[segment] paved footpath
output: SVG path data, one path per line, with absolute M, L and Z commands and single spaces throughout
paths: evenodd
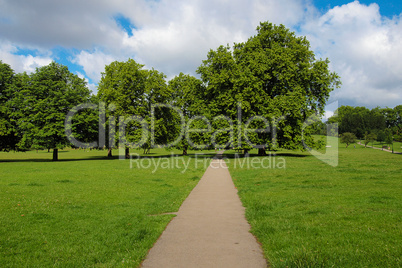
M 249 268 L 260 267 L 267 267 L 262 251 L 254 236 L 249 231 L 250 227 L 244 216 L 245 209 L 242 205 L 224 160 L 214 159 L 197 185 L 183 203 L 176 216 L 169 224 L 146 258 L 141 267 L 146 268 L 154 267 L 158 268 L 181 267 L 185 268 L 202 267 L 231 267 L 245 267 Z
M 392 154 L 392 150 L 385 149 L 371 146 L 367 145 L 366 144 L 366 147 L 380 150 L 388 152 L 391 152 Z M 402 154 L 401 152 L 393 151 L 394 154 Z M 365 145 L 360 142 L 357 142 L 357 144 L 364 146 L 365 146 Z

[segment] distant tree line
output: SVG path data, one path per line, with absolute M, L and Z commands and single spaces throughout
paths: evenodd
M 335 111 L 334 116 L 330 117 L 326 123 L 321 122 L 314 124 L 314 132 L 317 134 L 326 134 L 326 125 L 336 123 L 338 124 L 338 131 L 341 136 L 346 133 L 350 133 L 354 135 L 358 139 L 364 140 L 366 144 L 371 141 L 376 140 L 380 142 L 390 143 L 393 141 L 402 141 L 402 105 L 399 105 L 393 108 L 383 108 L 377 107 L 370 110 L 369 108 L 363 107 L 341 106 Z M 351 137 L 349 134 L 345 136 Z
M 0 150 L 54 149 L 53 159 L 57 160 L 57 150 L 71 144 L 68 139 L 73 137 L 90 147 L 107 147 L 111 157 L 111 149 L 119 145 L 117 141 L 124 141 L 127 157 L 131 148 L 141 146 L 146 152 L 155 144 L 171 144 L 186 151 L 191 148 L 201 149 L 213 146 L 248 149 L 257 144 L 261 155 L 272 148 L 304 149 L 303 141 L 311 147 L 320 146 L 311 136 L 313 129 L 304 127 L 304 122 L 313 115 L 323 115 L 325 105 L 331 91 L 341 84 L 337 74 L 329 71 L 327 59 L 316 59 L 305 37 L 298 37 L 283 25 L 277 26 L 265 21 L 257 29 L 257 34 L 243 43 L 236 44 L 232 47 L 224 46 L 209 51 L 207 57 L 197 69 L 200 79 L 182 73 L 167 82 L 164 73 L 147 68 L 131 59 L 124 62 L 114 62 L 106 66 L 98 86 L 98 95 L 91 95 L 84 80 L 69 71 L 66 66 L 53 62 L 47 66 L 38 68 L 31 74 L 15 74 L 9 65 L 0 61 Z M 81 103 L 91 103 L 69 117 L 68 112 Z M 65 119 L 71 122 L 66 131 Z M 104 135 L 98 135 L 104 130 Z

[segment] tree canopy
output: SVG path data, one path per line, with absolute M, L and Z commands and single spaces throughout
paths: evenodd
M 17 132 L 15 121 L 13 118 L 13 102 L 12 104 L 13 96 L 13 82 L 15 74 L 11 67 L 8 64 L 4 63 L 0 60 L 0 150 L 8 151 L 15 149 L 18 141 L 16 137 L 18 135 Z
M 366 134 L 374 133 L 377 137 L 377 140 L 381 141 L 385 140 L 385 130 L 389 129 L 392 134 L 395 135 L 395 140 L 402 140 L 402 105 L 399 105 L 393 108 L 383 108 L 377 107 L 370 110 L 369 108 L 363 107 L 342 106 L 337 109 L 333 117 L 329 118 L 328 123 L 338 123 L 340 134 L 347 132 L 354 133 L 357 138 L 364 139 Z
M 356 141 L 356 136 L 352 133 L 346 132 L 341 135 L 341 142 L 346 144 L 346 148 L 347 147 L 352 143 L 355 143 Z
M 206 104 L 202 113 L 210 117 L 222 115 L 232 118 L 238 118 L 238 103 L 241 103 L 242 118 L 240 124 L 244 126 L 250 118 L 258 116 L 266 119 L 270 124 L 271 133 L 261 120 L 255 120 L 249 125 L 255 128 L 268 130 L 254 135 L 252 143 L 270 147 L 273 143 L 273 136 L 277 145 L 284 148 L 293 149 L 303 149 L 302 141 L 303 123 L 306 119 L 315 114 L 323 115 L 324 107 L 331 91 L 341 83 L 337 74 L 329 71 L 329 60 L 316 60 L 308 42 L 305 37 L 296 37 L 294 33 L 282 25 L 277 26 L 265 21 L 257 29 L 257 34 L 244 43 L 235 44 L 233 48 L 221 46 L 216 50 L 211 50 L 201 66 L 197 70 L 204 84 L 205 89 L 201 94 L 201 98 Z M 304 130 L 303 136 L 308 142 L 313 143 L 307 130 Z M 272 135 L 272 128 L 277 128 L 276 134 Z
M 165 75 L 153 69 L 149 70 L 143 69 L 144 65 L 139 64 L 132 59 L 125 62 L 120 62 L 116 61 L 106 66 L 98 87 L 98 94 L 99 100 L 104 101 L 107 107 L 114 107 L 109 109 L 109 115 L 112 115 L 119 121 L 115 123 L 119 128 L 117 139 L 126 147 L 126 155 L 128 158 L 130 143 L 132 147 L 142 147 L 146 149 L 150 149 L 150 143 L 152 138 L 150 130 L 151 124 L 154 124 L 156 143 L 162 143 L 167 142 L 172 135 L 169 129 L 169 124 L 165 124 L 169 115 L 164 108 L 154 110 L 153 105 L 160 103 L 167 103 L 172 94 L 166 84 Z M 157 114 L 154 114 L 155 121 L 151 122 L 152 110 Z
M 69 71 L 67 67 L 52 61 L 49 65 L 38 68 L 30 75 L 24 74 L 18 75 L 15 83 L 14 98 L 13 103 L 19 108 L 16 112 L 17 123 L 22 134 L 22 137 L 18 145 L 23 148 L 40 148 L 53 149 L 53 160 L 58 160 L 58 149 L 62 148 L 70 144 L 65 134 L 65 118 L 69 110 L 76 105 L 87 101 L 90 94 L 85 81 Z
M 329 71 L 329 59 L 316 59 L 308 41 L 305 37 L 299 37 L 284 26 L 263 21 L 257 28 L 256 34 L 245 42 L 210 50 L 196 72 L 201 79 L 181 73 L 168 82 L 164 74 L 154 69 L 145 69 L 143 65 L 129 59 L 125 62 L 116 61 L 106 66 L 99 83 L 97 96 L 91 96 L 84 80 L 68 71 L 67 67 L 55 62 L 40 68 L 31 74 L 15 74 L 9 66 L 0 62 L 0 101 L 2 105 L 0 127 L 1 149 L 20 148 L 43 148 L 54 149 L 56 161 L 58 149 L 69 144 L 65 132 L 64 120 L 72 107 L 89 101 L 95 104 L 76 113 L 69 126 L 76 137 L 86 144 L 97 144 L 92 142 L 100 134 L 101 124 L 107 130 L 109 153 L 118 141 L 124 148 L 128 157 L 130 147 L 142 147 L 146 150 L 157 145 L 175 146 L 181 148 L 233 147 L 246 149 L 257 148 L 261 154 L 277 146 L 288 149 L 305 149 L 305 144 L 312 148 L 319 145 L 310 137 L 316 126 L 306 127 L 313 118 L 323 115 L 325 105 L 331 91 L 340 85 L 340 78 L 336 73 Z M 393 125 L 400 121 L 393 111 L 376 111 L 376 119 L 379 123 L 383 114 L 389 115 L 385 124 Z M 106 109 L 104 122 L 97 115 Z

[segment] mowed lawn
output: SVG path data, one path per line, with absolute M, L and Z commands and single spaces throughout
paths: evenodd
M 266 258 L 272 267 L 402 267 L 402 156 L 359 146 L 345 148 L 345 144 L 339 144 L 339 165 L 335 167 L 329 166 L 309 154 L 285 151 L 277 151 L 276 164 L 286 161 L 286 168 L 282 169 L 274 166 L 270 168 L 247 167 L 244 163 L 242 167 L 232 159 L 228 159 L 230 171 L 246 211 L 246 216 L 252 227 L 252 232 L 262 245 Z
M 50 162 L 51 154 L 45 151 L 21 153 L 0 153 L 0 267 L 137 267 L 173 216 L 159 214 L 176 211 L 203 174 L 209 160 L 203 161 L 189 157 L 175 157 L 163 164 L 161 159 L 157 170 L 155 161 L 162 158 L 154 158 L 153 162 L 142 160 L 131 160 L 105 159 L 106 151 L 66 150 L 59 154 L 60 162 Z M 237 187 L 253 232 L 261 243 L 266 257 L 272 267 L 401 267 L 402 207 L 401 194 L 402 156 L 360 146 L 345 148 L 345 144 L 339 144 L 339 166 L 331 167 L 307 153 L 279 151 L 273 160 L 263 162 L 265 168 L 258 168 L 258 161 L 251 167 L 244 163 L 229 159 L 230 172 Z M 151 157 L 170 156 L 172 152 L 159 149 L 151 151 Z M 133 149 L 131 153 L 142 153 Z
M 137 267 L 174 215 L 159 215 L 166 212 L 175 212 L 202 176 L 205 170 L 201 164 L 196 165 L 191 157 L 174 157 L 169 160 L 157 158 L 165 161 L 163 169 L 155 169 L 155 165 L 149 161 L 133 162 L 130 169 L 130 160 L 106 159 L 107 151 L 67 150 L 59 153 L 60 162 L 51 162 L 52 153 L 46 151 L 19 153 L 0 153 L 0 267 Z M 151 151 L 150 156 L 170 156 L 172 152 L 159 149 Z M 190 161 L 188 169 L 183 174 L 184 164 Z M 132 150 L 133 154 L 141 151 Z

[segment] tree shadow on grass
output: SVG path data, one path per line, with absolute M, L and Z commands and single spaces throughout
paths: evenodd
M 16 159 L 0 159 L 0 163 L 5 162 L 17 162 L 15 163 L 22 162 L 20 163 L 27 162 L 55 162 L 53 163 L 62 162 L 66 162 L 81 161 L 100 160 L 106 160 L 111 159 L 109 160 L 118 159 L 118 157 L 115 157 L 109 158 L 106 156 L 90 156 L 92 157 L 82 158 L 78 158 L 60 159 L 57 161 L 53 161 L 51 157 L 49 159 L 45 158 L 36 158 Z
M 0 157 L 0 163 L 5 162 L 12 162 L 10 163 L 17 162 L 15 163 L 22 162 L 20 163 L 29 162 L 55 162 L 53 163 L 62 162 L 88 161 L 97 160 L 119 160 L 121 155 L 116 155 L 108 158 L 106 154 L 103 156 L 92 156 L 86 157 L 68 158 L 64 159 L 59 157 L 58 161 L 53 161 L 51 155 L 49 155 L 49 158 L 34 158 L 2 159 Z M 131 154 L 131 159 L 135 160 L 135 159 L 158 158 L 165 158 L 180 157 L 184 156 L 181 154 L 166 154 L 162 155 L 154 153 L 150 153 L 145 155 L 141 155 Z M 183 157 L 198 158 L 212 158 L 217 154 L 208 154 L 210 153 L 203 154 L 199 154 L 193 153 L 195 154 L 189 154 Z M 130 159 L 126 159 L 122 158 L 122 160 L 130 160 Z
M 305 154 L 293 153 L 277 153 L 273 155 L 278 156 L 291 157 L 302 158 L 307 157 L 311 157 L 314 155 L 309 154 Z
M 158 155 L 155 153 L 151 153 L 144 155 L 131 154 L 131 159 L 160 158 L 185 157 L 197 159 L 226 159 L 245 158 L 244 154 L 240 153 L 219 154 L 211 152 L 204 153 L 190 153 L 186 155 L 170 153 L 171 154 Z M 57 161 L 53 161 L 51 155 L 49 155 L 49 158 L 36 158 L 14 159 L 0 159 L 0 163 L 5 162 L 56 162 L 54 163 L 61 162 L 89 161 L 96 160 L 119 160 L 121 156 L 117 155 L 111 157 L 107 157 L 106 154 L 103 156 L 93 156 L 78 158 L 69 158 L 65 159 L 61 158 Z M 294 153 L 281 153 L 275 152 L 273 153 L 267 153 L 266 157 L 295 157 L 299 158 L 310 157 L 313 155 Z M 253 158 L 256 157 L 263 157 L 256 154 L 249 154 L 247 157 Z M 61 151 L 58 153 L 64 153 L 68 151 Z M 125 160 L 131 160 L 129 159 L 122 159 Z
M 299 158 L 310 157 L 313 155 L 309 155 L 297 153 L 280 153 L 274 152 L 276 153 L 268 153 L 264 156 L 261 156 L 257 154 L 250 154 L 246 157 L 254 158 L 255 157 L 294 157 Z M 238 153 L 234 153 L 232 154 L 224 154 L 223 157 L 224 158 L 232 159 L 237 158 L 245 158 L 244 154 Z

